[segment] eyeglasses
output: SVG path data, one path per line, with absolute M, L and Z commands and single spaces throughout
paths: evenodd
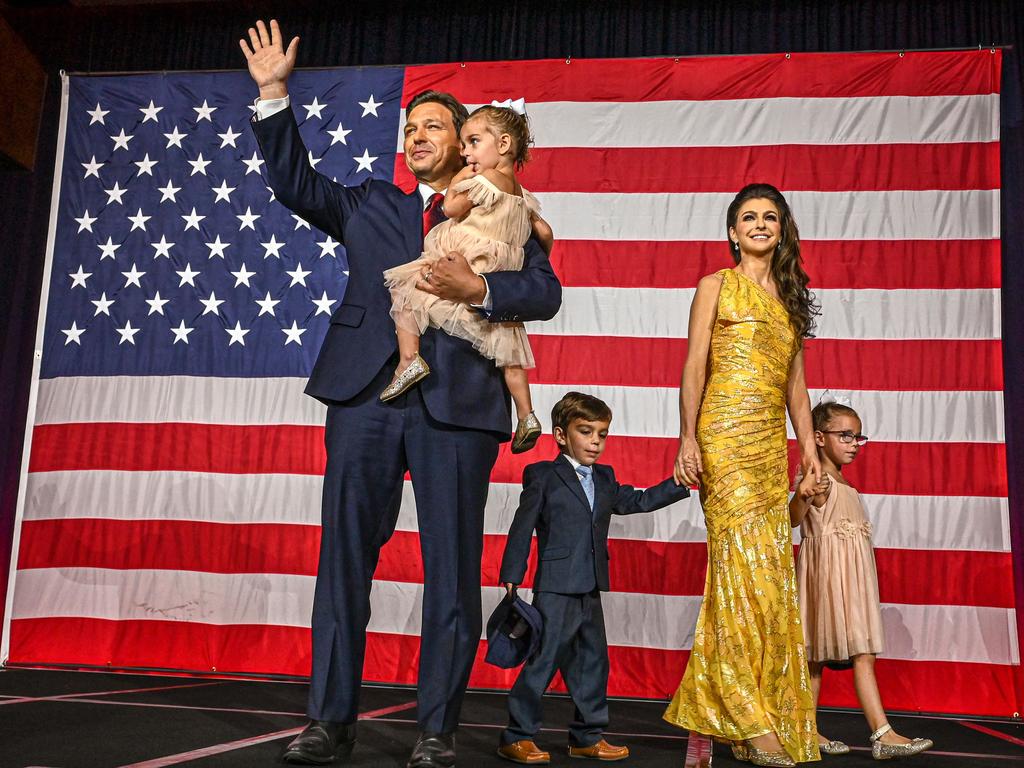
M 818 430 L 825 434 L 834 434 L 839 435 L 839 441 L 844 444 L 848 444 L 856 442 L 857 446 L 864 446 L 869 439 L 867 435 L 853 433 L 852 431 L 846 430 L 841 431 L 833 430 Z

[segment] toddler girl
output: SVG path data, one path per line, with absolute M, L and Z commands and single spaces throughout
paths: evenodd
M 820 402 L 812 411 L 814 434 L 822 470 L 822 482 L 794 494 L 789 507 L 792 526 L 800 525 L 802 538 L 797 559 L 797 580 L 814 704 L 818 705 L 823 665 L 846 665 L 852 662 L 856 692 L 871 729 L 872 754 L 876 761 L 913 755 L 933 747 L 932 740 L 919 738 L 909 739 L 897 734 L 889 725 L 880 698 L 874 671 L 875 656 L 883 650 L 884 642 L 876 571 L 871 538 L 871 525 L 866 519 L 860 495 L 842 476 L 842 468 L 852 462 L 868 438 L 861 433 L 862 423 L 853 408 L 836 402 Z M 818 735 L 819 747 L 826 754 L 849 753 L 847 745 Z
M 524 255 L 523 248 L 533 229 L 546 252 L 550 252 L 552 241 L 550 228 L 539 216 L 537 200 L 518 183 L 515 172 L 528 160 L 528 146 L 532 142 L 526 117 L 510 107 L 491 105 L 476 109 L 460 130 L 466 166 L 452 181 L 444 197 L 444 213 L 449 219 L 430 230 L 425 239 L 422 258 L 383 272 L 392 297 L 392 315 L 395 320 L 400 359 L 393 381 L 379 396 L 382 401 L 393 399 L 430 374 L 429 367 L 419 354 L 419 337 L 429 325 L 471 342 L 477 350 L 503 368 L 506 384 L 515 404 L 518 422 L 511 452 L 518 453 L 532 449 L 541 433 L 540 423 L 533 411 L 526 369 L 534 367 L 534 358 L 522 323 L 491 323 L 470 306 L 442 299 L 415 287 L 424 266 L 428 268 L 449 252 L 461 252 L 475 273 L 522 269 Z

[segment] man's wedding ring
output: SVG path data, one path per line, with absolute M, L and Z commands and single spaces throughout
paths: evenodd
M 428 270 L 426 274 L 424 276 L 424 281 L 429 283 L 433 273 L 432 270 Z

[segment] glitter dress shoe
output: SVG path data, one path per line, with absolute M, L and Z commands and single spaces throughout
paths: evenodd
M 586 747 L 574 746 L 568 746 L 568 753 L 570 758 L 581 758 L 592 759 L 602 761 L 617 761 L 626 759 L 629 755 L 629 749 L 624 746 L 615 746 L 608 743 L 603 739 L 592 745 Z
M 749 761 L 754 765 L 761 766 L 768 766 L 774 768 L 790 768 L 796 765 L 790 756 L 783 750 L 766 751 L 758 749 L 755 745 L 746 744 Z
M 320 765 L 330 764 L 338 759 L 344 763 L 349 758 L 355 744 L 355 725 L 313 720 L 306 727 L 288 746 L 282 756 L 284 762 L 293 764 Z
M 422 732 L 419 737 L 407 764 L 407 768 L 454 768 L 456 759 L 454 740 L 454 733 L 434 733 Z
M 832 740 L 818 743 L 819 749 L 821 753 L 829 755 L 838 755 L 847 754 L 851 751 L 849 746 L 840 741 Z
M 539 749 L 532 740 L 522 740 L 499 746 L 497 753 L 500 757 L 516 763 L 532 765 L 546 764 L 550 763 L 550 753 Z
M 910 756 L 926 751 L 934 745 L 932 740 L 923 738 L 916 738 L 906 744 L 888 744 L 880 741 L 881 737 L 892 730 L 891 726 L 887 723 L 871 735 L 870 740 L 872 744 L 872 757 L 876 760 L 886 760 Z
M 517 426 L 511 447 L 511 453 L 516 454 L 526 452 L 533 448 L 542 433 L 541 424 L 534 413 L 530 412 L 525 418 L 519 420 Z
M 404 393 L 417 383 L 429 375 L 431 371 L 427 363 L 417 354 L 403 372 L 399 375 L 381 392 L 379 399 L 383 402 L 389 401 Z
M 744 762 L 749 762 L 750 760 L 749 750 L 745 742 L 730 742 L 730 745 L 734 759 Z

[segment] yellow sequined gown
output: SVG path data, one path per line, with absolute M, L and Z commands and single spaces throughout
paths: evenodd
M 800 762 L 820 759 L 799 608 L 788 507 L 788 472 L 785 409 L 788 372 L 798 344 L 783 305 L 754 282 L 731 269 L 721 270 L 722 281 L 717 318 L 711 339 L 709 373 L 696 427 L 702 462 L 701 496 L 708 533 L 708 567 L 703 601 L 685 674 L 664 716 L 668 722 L 690 730 L 735 741 L 775 732 L 789 756 Z

